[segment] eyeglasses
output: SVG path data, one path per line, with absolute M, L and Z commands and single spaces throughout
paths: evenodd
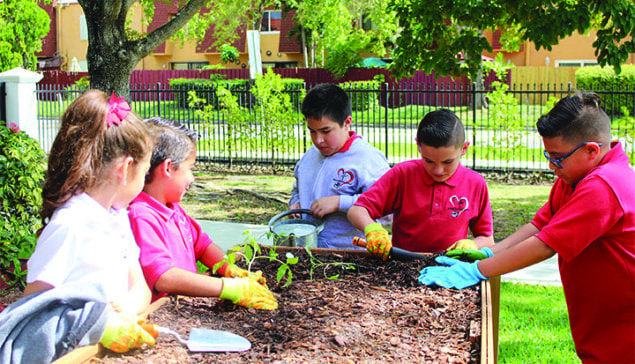
M 550 158 L 549 154 L 545 149 L 543 152 L 545 158 L 551 162 L 559 168 L 563 168 L 561 162 L 565 159 L 569 157 L 576 151 L 580 148 L 590 143 L 595 143 L 593 142 L 585 142 L 577 146 L 572 150 L 563 156 L 555 159 Z M 603 143 L 596 143 L 597 145 L 601 147 Z

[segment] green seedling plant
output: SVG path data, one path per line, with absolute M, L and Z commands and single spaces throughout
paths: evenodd
M 339 274 L 329 276 L 327 273 L 327 269 L 331 267 L 341 267 L 347 270 L 356 270 L 355 265 L 351 263 L 341 262 L 334 262 L 326 263 L 321 261 L 314 256 L 311 251 L 309 247 L 305 247 L 310 260 L 311 265 L 310 272 L 310 279 L 313 280 L 313 273 L 315 269 L 323 268 L 323 273 L 326 278 L 330 280 L 339 279 Z
M 213 266 L 213 271 L 215 272 L 226 263 L 231 265 L 235 264 L 237 256 L 243 256 L 247 263 L 247 270 L 252 272 L 252 264 L 258 259 L 267 259 L 271 262 L 278 262 L 280 266 L 277 273 L 277 282 L 281 282 L 286 275 L 286 280 L 283 287 L 290 285 L 292 281 L 292 272 L 290 265 L 296 264 L 299 259 L 289 252 L 285 253 L 284 261 L 281 260 L 280 254 L 276 251 L 276 247 L 270 248 L 268 255 L 263 253 L 263 252 L 255 237 L 252 236 L 250 231 L 246 231 L 242 234 L 245 235 L 244 244 L 232 248 L 232 253 L 227 254 L 227 257 Z M 270 238 L 272 233 L 267 233 Z

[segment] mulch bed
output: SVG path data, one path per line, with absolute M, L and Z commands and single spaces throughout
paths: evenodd
M 133 351 L 123 355 L 109 353 L 99 362 L 110 363 L 202 363 L 221 362 L 225 363 L 290 362 L 418 362 L 477 363 L 480 359 L 481 300 L 479 286 L 459 291 L 420 285 L 417 280 L 420 270 L 427 265 L 434 265 L 432 258 L 412 262 L 382 261 L 373 257 L 350 254 L 315 254 L 313 260 L 302 250 L 293 254 L 300 257 L 300 262 L 292 267 L 293 276 L 291 284 L 285 287 L 276 281 L 277 265 L 266 260 L 255 260 L 253 270 L 262 270 L 280 306 L 274 311 L 248 309 L 214 298 L 174 298 L 149 316 L 149 321 L 175 330 L 186 339 L 190 328 L 205 328 L 231 331 L 250 340 L 253 348 L 245 352 L 231 353 L 192 353 L 170 336 L 161 336 L 153 347 Z M 348 265 L 324 265 L 325 262 L 344 262 L 353 264 L 356 269 L 348 269 Z M 339 275 L 338 279 L 327 279 L 334 275 Z

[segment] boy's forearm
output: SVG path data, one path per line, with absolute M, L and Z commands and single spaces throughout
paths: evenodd
M 513 247 L 491 257 L 483 260 L 478 263 L 478 267 L 481 273 L 486 277 L 494 277 L 521 269 L 540 262 L 549 258 L 556 253 L 553 249 L 540 240 L 536 236 L 532 236 Z
M 375 222 L 370 216 L 367 209 L 361 206 L 355 205 L 348 210 L 347 217 L 353 226 L 362 231 L 364 231 L 365 227 Z
M 155 284 L 155 289 L 160 292 L 171 294 L 183 295 L 197 297 L 219 297 L 222 290 L 222 279 L 190 272 L 179 268 L 171 268 L 159 277 Z
M 535 235 L 540 231 L 532 223 L 528 223 L 506 238 L 494 245 L 491 249 L 495 255 L 502 253 L 502 252 L 515 246 L 533 236 Z
M 495 242 L 493 236 L 478 236 L 473 239 L 473 240 L 479 249 L 486 247 L 493 247 Z
M 213 269 L 214 265 L 220 262 L 226 258 L 226 254 L 219 246 L 212 242 L 209 244 L 200 260 L 204 265 L 210 269 Z M 216 272 L 217 274 L 225 276 L 225 272 L 228 264 L 223 264 Z

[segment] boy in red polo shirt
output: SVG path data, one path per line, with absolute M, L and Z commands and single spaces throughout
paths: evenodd
M 538 211 L 532 221 L 492 248 L 494 256 L 471 264 L 446 257 L 438 257 L 437 261 L 450 267 L 429 267 L 421 271 L 420 282 L 427 285 L 436 284 L 445 287 L 462 288 L 473 285 L 488 277 L 498 276 L 540 262 L 558 253 L 559 268 L 568 309 L 570 324 L 577 354 L 584 363 L 635 363 L 635 174 L 620 142 L 611 142 L 610 119 L 599 106 L 600 99 L 595 93 L 579 93 L 560 100 L 551 111 L 538 120 L 537 127 L 545 147 L 545 156 L 550 162 L 550 167 L 558 177 L 552 188 L 548 202 Z
M 416 139 L 421 159 L 406 161 L 395 166 L 387 172 L 367 191 L 363 193 L 348 213 L 348 218 L 354 226 L 365 232 L 368 250 L 386 260 L 392 246 L 415 252 L 439 252 L 447 249 L 459 240 L 467 238 L 468 228 L 474 237 L 472 248 L 483 248 L 493 245 L 493 221 L 487 186 L 483 176 L 460 165 L 460 157 L 466 154 L 469 144 L 465 139 L 464 128 L 459 118 L 449 109 L 438 109 L 425 115 L 419 125 Z M 376 220 L 393 213 L 392 239 Z

